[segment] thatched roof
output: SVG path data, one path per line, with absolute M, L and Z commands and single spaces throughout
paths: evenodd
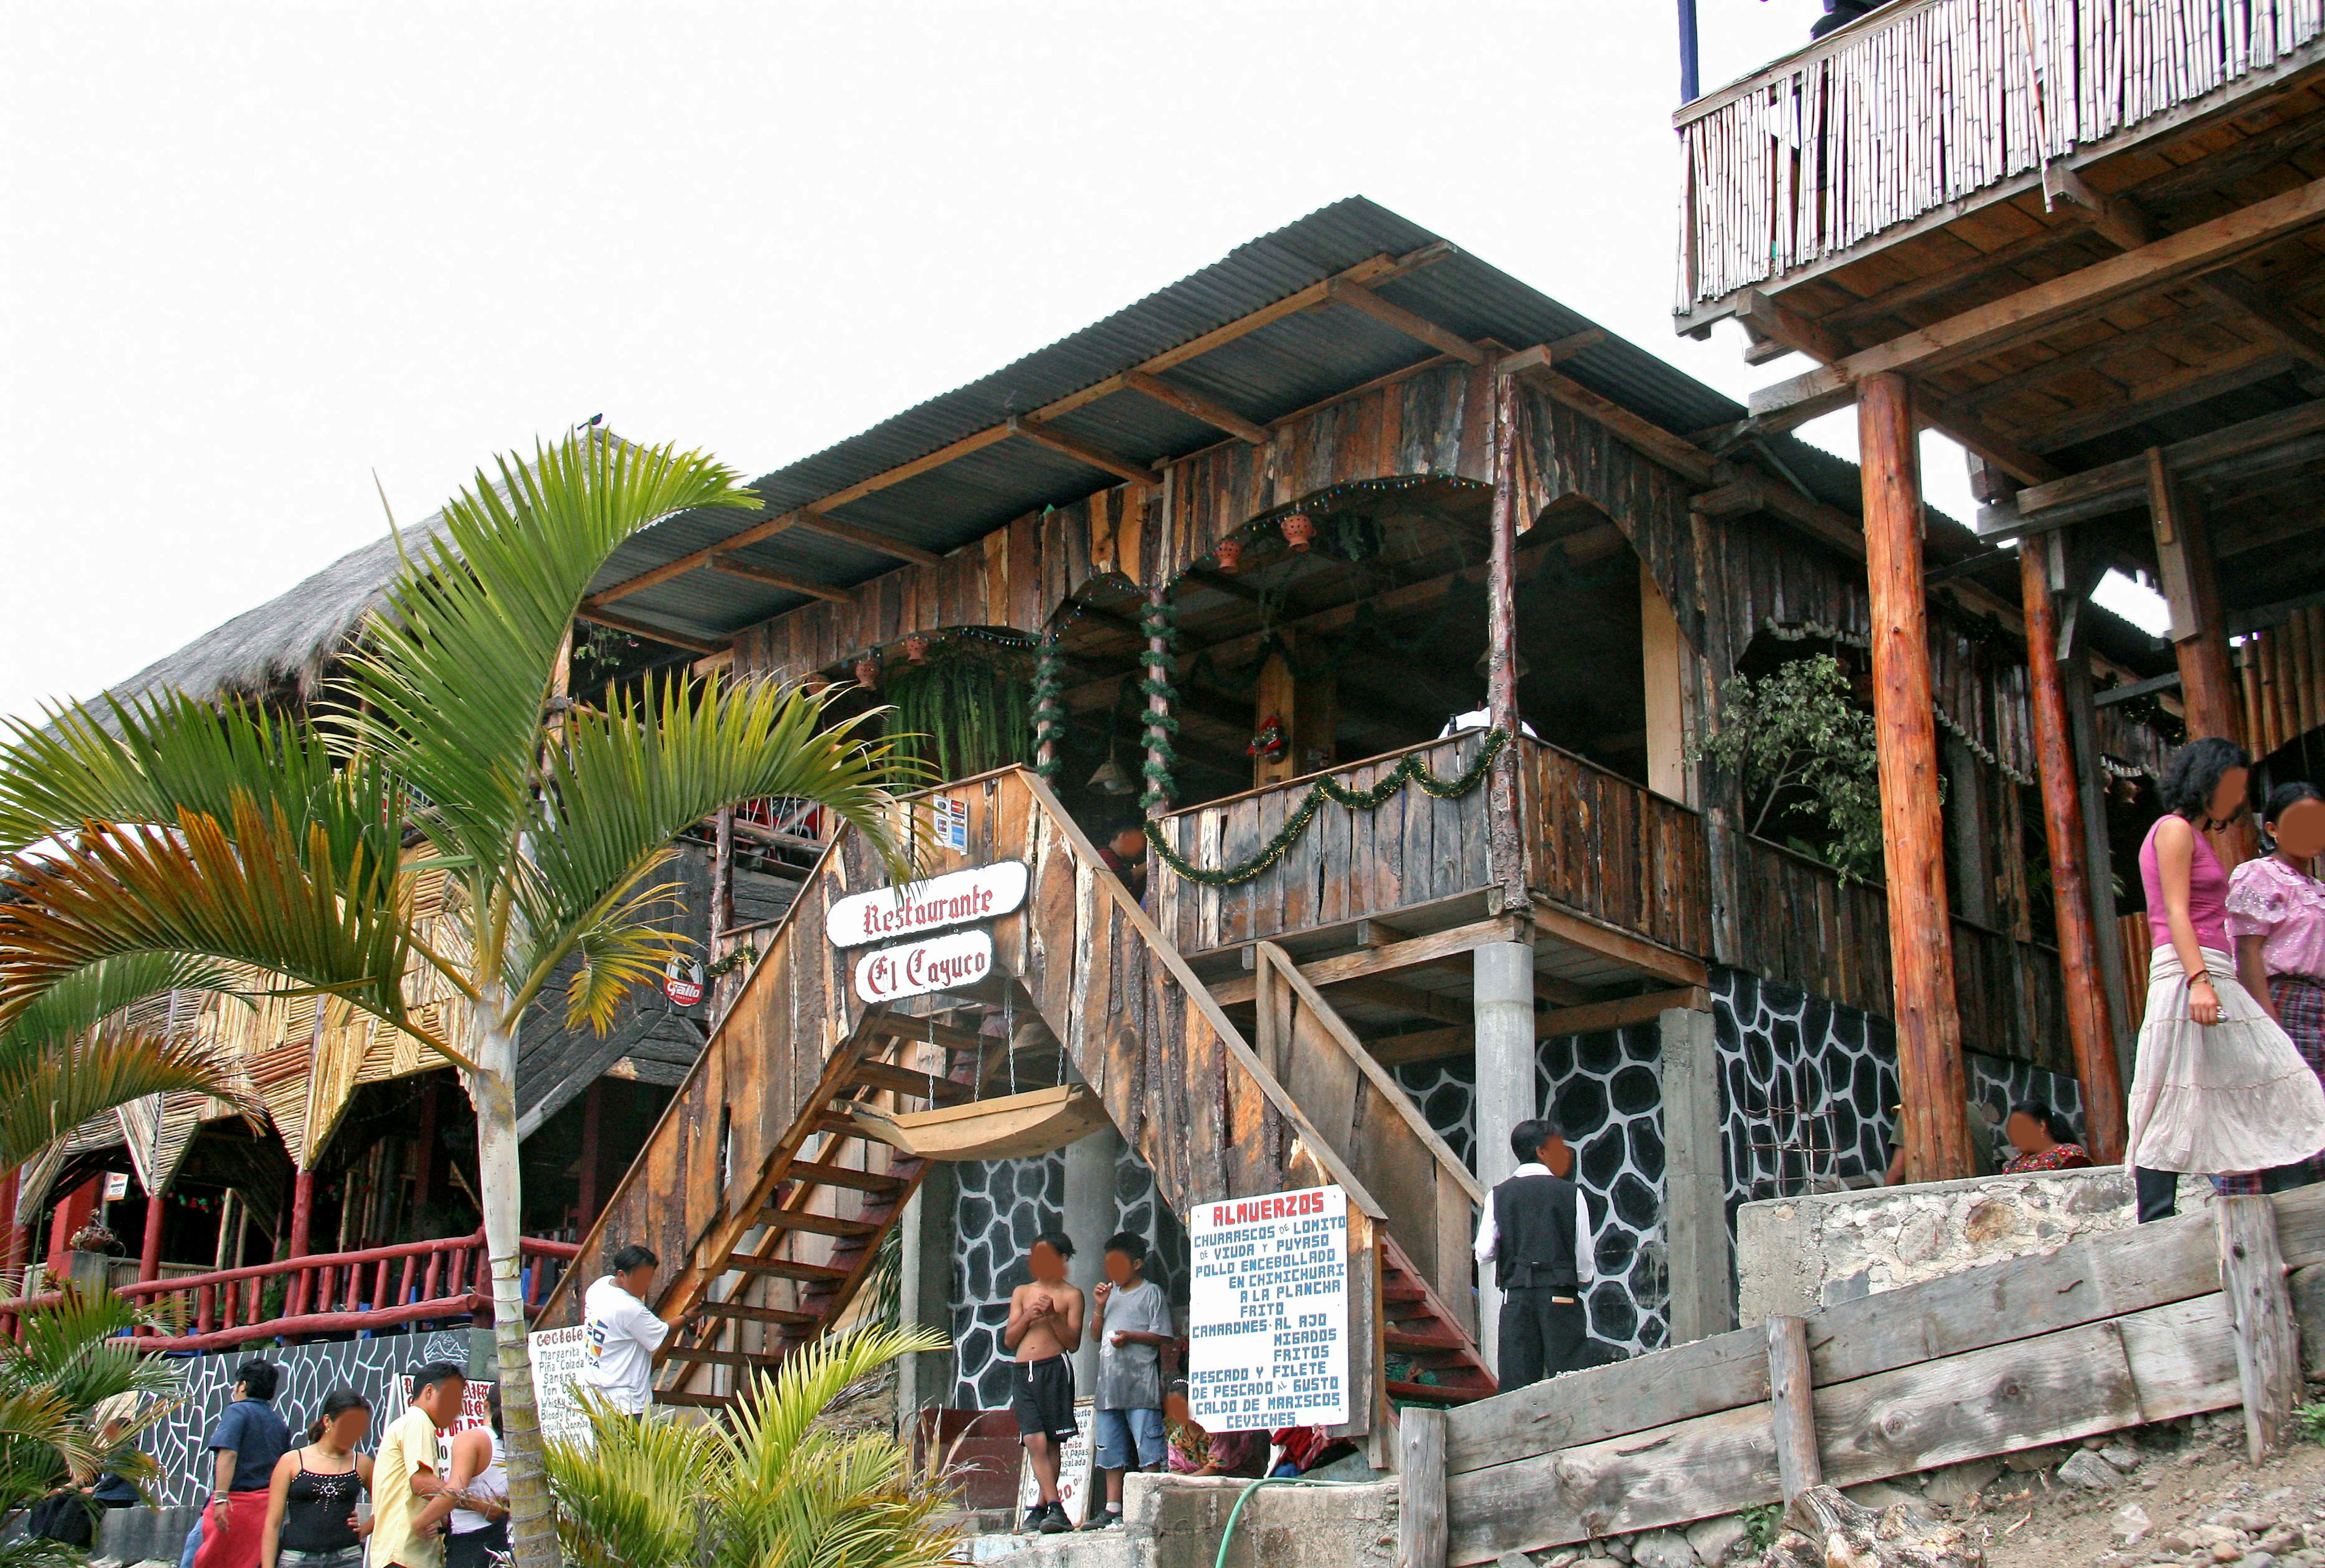
M 110 695 L 121 699 L 171 688 L 203 700 L 229 695 L 263 696 L 292 684 L 302 697 L 313 694 L 331 663 L 342 654 L 402 568 L 395 539 L 390 534 L 350 552 L 281 595 L 227 621 L 148 666 L 113 689 Z M 404 551 L 417 556 L 442 534 L 440 513 L 402 529 Z

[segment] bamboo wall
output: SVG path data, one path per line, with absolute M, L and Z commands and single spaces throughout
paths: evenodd
M 1678 119 L 1685 164 L 1679 313 L 1802 267 L 2201 97 L 2225 84 L 2317 50 L 2325 17 L 2316 0 L 1921 0 L 1870 28 L 1856 29 L 1798 52 L 1746 81 L 1690 104 Z
M 2325 606 L 2313 606 L 2294 612 L 2281 624 L 2250 635 L 2236 650 L 2244 704 L 2246 744 L 2256 756 L 2265 756 L 2325 723 Z

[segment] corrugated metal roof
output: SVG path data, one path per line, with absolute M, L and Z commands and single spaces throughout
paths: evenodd
M 755 481 L 772 515 L 814 501 L 1099 382 L 1379 255 L 1400 255 L 1442 241 L 1443 237 L 1361 197 L 1344 199 L 1237 248 L 1223 259 L 1079 332 Z M 1171 377 L 1264 424 L 1431 356 L 1424 346 L 1348 307 L 1329 305 L 1289 315 L 1172 370 Z M 929 550 L 947 551 L 978 538 L 1019 515 L 1085 496 L 1116 480 L 1031 441 L 1009 439 L 841 506 L 833 515 Z M 1597 324 L 1475 256 L 1459 252 L 1379 287 L 1384 296 L 1459 334 L 1522 346 L 1571 336 Z M 1745 408 L 1634 344 L 1612 335 L 1560 366 L 1590 388 L 1679 433 L 1743 418 Z M 698 570 L 618 600 L 622 615 L 699 635 L 728 633 L 808 602 L 802 597 L 738 578 Z M 1218 443 L 1214 428 L 1144 397 L 1122 394 L 1058 418 L 1056 428 L 1122 456 L 1153 463 Z M 795 528 L 745 549 L 743 560 L 848 587 L 894 569 L 895 561 Z M 592 585 L 600 590 L 741 532 L 754 515 L 727 512 L 674 517 L 625 543 Z M 1856 485 L 1848 466 L 1804 459 L 1798 472 L 1823 498 L 1854 510 Z

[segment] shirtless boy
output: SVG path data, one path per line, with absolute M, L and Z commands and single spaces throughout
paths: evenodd
M 1035 1240 L 1027 1257 L 1033 1281 L 1014 1288 L 1002 1341 L 1014 1357 L 1011 1408 L 1034 1469 L 1040 1499 L 1027 1512 L 1022 1527 L 1025 1532 L 1061 1533 L 1072 1529 L 1058 1494 L 1061 1444 L 1077 1433 L 1074 1379 L 1070 1354 L 1079 1346 L 1083 1331 L 1084 1296 L 1068 1279 L 1066 1264 L 1076 1249 L 1063 1232 L 1048 1231 Z

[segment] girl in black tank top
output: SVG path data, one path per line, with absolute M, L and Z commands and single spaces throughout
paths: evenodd
M 326 1397 L 323 1413 L 310 1431 L 310 1443 L 283 1455 L 271 1477 L 269 1507 L 260 1560 L 262 1568 L 358 1568 L 363 1533 L 353 1521 L 369 1485 L 371 1461 L 353 1451 L 369 1431 L 371 1411 L 367 1401 L 354 1389 L 341 1388 Z

